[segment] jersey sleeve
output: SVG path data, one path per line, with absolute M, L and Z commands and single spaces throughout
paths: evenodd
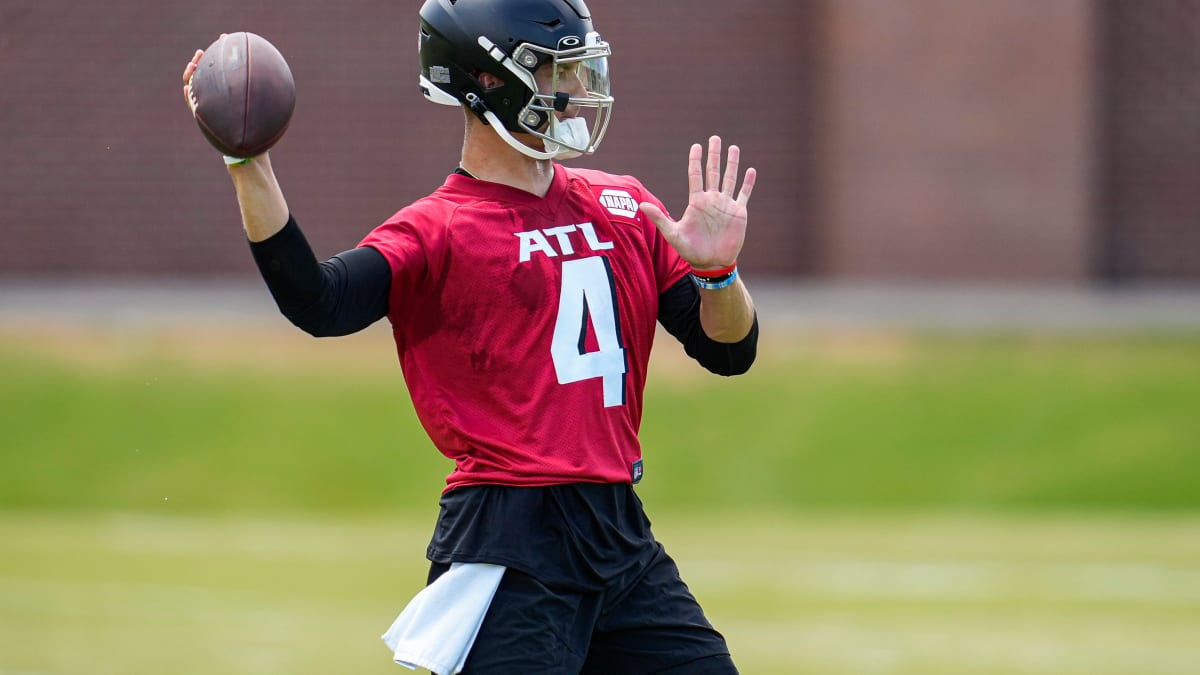
M 393 281 L 406 281 L 411 285 L 417 281 L 424 272 L 426 258 L 423 244 L 415 225 L 403 216 L 405 212 L 401 212 L 373 230 L 359 243 L 359 247 L 370 247 L 380 252 L 388 262 L 393 274 Z
M 638 178 L 628 175 L 616 175 L 588 169 L 576 169 L 572 172 L 581 177 L 611 215 L 610 219 L 616 222 L 626 223 L 640 228 L 641 236 L 646 243 L 653 269 L 657 293 L 661 294 L 690 272 L 691 268 L 665 239 L 654 224 L 639 210 L 638 203 L 649 203 L 659 207 L 664 213 L 669 215 L 669 210 Z M 637 201 L 627 206 L 621 203 L 621 199 Z
M 645 234 L 649 243 L 658 287 L 657 292 L 661 294 L 668 290 L 691 271 L 690 267 L 666 240 L 656 226 L 644 215 L 639 213 L 639 218 L 642 222 Z M 643 186 L 639 185 L 641 190 L 642 200 L 657 206 L 670 218 L 670 213 L 663 203 Z
M 428 264 L 427 248 L 429 243 L 412 217 L 405 211 L 401 211 L 370 232 L 359 244 L 359 248 L 368 247 L 378 251 L 387 261 L 391 274 L 389 297 L 390 315 L 405 305 L 404 300 L 409 294 L 417 291 L 426 275 Z

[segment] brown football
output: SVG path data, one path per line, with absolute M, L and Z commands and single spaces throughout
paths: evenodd
M 243 158 L 260 155 L 276 144 L 288 128 L 295 106 L 295 85 L 289 66 L 279 50 L 267 40 L 253 33 L 239 32 L 222 36 L 205 51 L 191 79 L 191 89 L 196 120 L 202 132 L 212 145 L 226 155 Z

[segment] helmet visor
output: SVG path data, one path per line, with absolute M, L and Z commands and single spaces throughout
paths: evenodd
M 605 50 L 601 53 L 596 53 L 577 56 L 560 56 L 554 59 L 559 71 L 567 71 L 567 74 L 573 74 L 579 78 L 585 90 L 593 97 L 610 97 L 611 91 L 607 45 L 605 44 Z M 574 74 L 569 71 L 573 68 Z

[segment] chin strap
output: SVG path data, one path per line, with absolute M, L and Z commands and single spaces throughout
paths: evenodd
M 506 143 L 526 156 L 539 160 L 566 159 L 580 156 L 584 153 L 569 146 L 586 147 L 590 142 L 590 133 L 585 119 L 577 117 L 555 120 L 553 126 L 553 138 L 544 140 L 547 150 L 539 151 L 523 143 L 512 134 L 494 112 L 490 110 L 477 94 L 468 92 L 465 97 L 466 106 L 492 128 Z
M 539 160 L 568 159 L 582 155 L 584 153 L 552 140 L 545 140 L 547 151 L 539 151 L 523 143 L 510 133 L 496 114 L 482 105 L 481 100 L 478 105 L 482 110 L 481 114 L 483 118 L 507 144 L 527 156 Z M 576 146 L 586 146 L 590 137 L 586 121 L 580 117 L 557 121 L 555 128 L 556 136 L 564 143 L 570 143 Z M 472 104 L 472 111 L 477 108 Z M 469 99 L 474 95 L 467 95 Z
M 559 152 L 549 152 L 539 151 L 526 145 L 517 139 L 504 127 L 503 123 L 494 112 L 485 109 L 483 113 L 484 118 L 502 139 L 512 147 L 525 155 L 538 160 L 550 160 L 565 156 Z

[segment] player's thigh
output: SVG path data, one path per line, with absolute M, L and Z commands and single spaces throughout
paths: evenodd
M 661 551 L 642 576 L 610 606 L 603 607 L 582 673 L 589 675 L 620 673 L 624 675 L 676 674 L 701 675 L 728 675 L 737 673 L 724 638 L 709 622 L 699 604 L 681 578 L 674 561 Z
M 467 658 L 462 675 L 559 675 L 578 672 L 583 662 L 598 606 L 598 600 L 593 596 L 556 592 L 529 576 L 509 568 L 502 579 Z M 430 578 L 437 577 L 436 564 Z

